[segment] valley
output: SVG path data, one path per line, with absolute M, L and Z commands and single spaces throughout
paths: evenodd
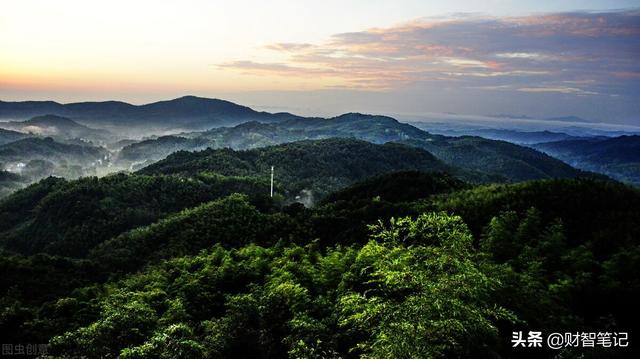
M 0 122 L 2 133 L 0 160 L 3 170 L 22 176 L 20 180 L 3 181 L 3 188 L 20 188 L 26 184 L 51 175 L 68 178 L 96 175 L 100 176 L 121 171 L 132 172 L 165 158 L 176 151 L 201 151 L 207 148 L 245 150 L 304 140 L 318 140 L 332 138 L 352 138 L 379 144 L 394 142 L 428 151 L 449 166 L 452 171 L 473 182 L 508 182 L 546 178 L 568 178 L 585 175 L 589 171 L 632 183 L 637 183 L 638 153 L 633 151 L 617 165 L 606 168 L 583 163 L 576 155 L 543 150 L 545 144 L 538 141 L 602 140 L 610 137 L 576 137 L 560 133 L 546 132 L 533 133 L 501 130 L 471 132 L 472 136 L 460 132 L 453 136 L 436 135 L 390 117 L 352 113 L 330 118 L 308 118 L 282 113 L 272 114 L 256 111 L 226 101 L 187 97 L 145 106 L 126 106 L 109 102 L 56 105 L 49 103 L 0 103 L 0 116 L 36 116 L 28 120 Z M 127 116 L 138 116 L 133 129 L 118 127 L 118 121 Z M 184 131 L 186 123 L 192 123 L 197 117 L 201 126 L 213 126 L 204 130 Z M 50 111 L 70 116 L 74 119 L 43 113 L 38 111 Z M 637 137 L 626 140 L 637 143 Z M 174 121 L 179 116 L 182 120 Z

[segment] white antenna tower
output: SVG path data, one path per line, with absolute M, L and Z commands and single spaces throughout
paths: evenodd
M 270 192 L 270 196 L 273 197 L 273 192 L 274 176 L 274 166 L 271 166 L 271 183 Z

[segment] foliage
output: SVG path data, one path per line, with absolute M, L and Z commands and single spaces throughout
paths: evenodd
M 322 202 L 327 203 L 341 201 L 349 201 L 379 199 L 394 203 L 411 201 L 422 198 L 425 198 L 433 194 L 450 192 L 461 189 L 465 186 L 463 182 L 445 173 L 427 173 L 416 171 L 400 171 L 382 175 L 367 179 L 347 188 L 343 190 L 334 192 L 324 198 Z
M 172 174 L 193 175 L 204 170 L 227 176 L 269 176 L 271 166 L 275 166 L 275 177 L 278 185 L 287 193 L 295 195 L 306 189 L 314 192 L 319 198 L 330 192 L 371 176 L 398 170 L 435 170 L 446 171 L 448 167 L 427 152 L 396 144 L 375 145 L 367 142 L 350 139 L 329 139 L 320 141 L 303 141 L 244 151 L 234 151 L 230 149 L 209 149 L 198 152 L 176 152 L 165 159 L 142 169 L 139 174 Z
M 224 249 L 219 245 L 195 257 L 175 259 L 113 284 L 108 294 L 101 299 L 102 309 L 99 319 L 90 324 L 52 339 L 53 350 L 63 355 L 144 357 L 172 357 L 186 355 L 197 357 L 281 357 L 289 355 L 397 357 L 438 357 L 467 355 L 477 350 L 478 343 L 496 342 L 497 332 L 494 322 L 499 319 L 512 320 L 513 314 L 490 303 L 491 292 L 500 284 L 484 275 L 475 262 L 471 235 L 461 219 L 443 214 L 425 214 L 414 221 L 408 218 L 395 221 L 391 228 L 374 227 L 373 237 L 383 241 L 370 241 L 361 248 L 336 247 L 323 253 L 315 244 L 263 247 L 252 244 L 236 249 Z M 414 239 L 412 245 L 396 236 L 399 231 Z
M 193 358 L 259 357 L 350 358 L 361 357 L 520 357 L 523 353 L 511 348 L 511 332 L 528 328 L 545 331 L 637 331 L 640 284 L 635 276 L 640 262 L 640 192 L 625 185 L 591 179 L 542 180 L 517 184 L 470 186 L 441 173 L 397 172 L 368 179 L 332 195 L 311 208 L 279 198 L 264 198 L 269 182 L 251 175 L 252 164 L 237 156 L 254 156 L 223 150 L 214 152 L 236 164 L 214 163 L 231 171 L 198 170 L 194 173 L 119 175 L 70 181 L 50 177 L 0 201 L 2 295 L 0 299 L 0 332 L 9 342 L 49 342 L 55 357 Z M 582 352 L 536 352 L 536 356 L 572 355 L 592 357 L 630 354 L 626 352 L 586 350 Z M 172 167 L 181 165 L 174 157 Z
M 26 254 L 42 252 L 82 258 L 95 246 L 119 234 L 136 227 L 149 224 L 172 213 L 235 192 L 243 192 L 256 195 L 268 192 L 268 184 L 255 179 L 238 177 L 228 178 L 203 174 L 194 178 L 183 178 L 168 176 L 147 176 L 118 174 L 100 178 L 86 178 L 69 182 L 57 179 L 50 179 L 31 186 L 0 202 L 0 220 L 1 225 L 0 239 L 6 243 L 6 248 Z

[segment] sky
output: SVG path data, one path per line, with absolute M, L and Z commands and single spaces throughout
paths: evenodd
M 189 95 L 222 98 L 270 111 L 287 111 L 305 115 L 331 116 L 350 111 L 419 117 L 424 114 L 449 113 L 472 115 L 524 115 L 539 118 L 576 115 L 593 121 L 640 125 L 640 1 L 507 1 L 343 0 L 207 1 L 193 0 L 171 1 L 72 1 L 0 0 L 0 100 L 52 100 L 70 102 L 94 100 L 120 100 L 137 104 Z

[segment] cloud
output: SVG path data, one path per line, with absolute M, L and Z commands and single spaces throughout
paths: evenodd
M 263 63 L 244 60 L 236 61 L 220 64 L 219 67 L 224 68 L 229 68 L 254 72 L 254 71 L 263 72 L 285 73 L 290 72 L 295 72 L 303 70 L 303 69 L 293 66 L 281 63 Z
M 267 45 L 266 48 L 277 51 L 297 51 L 307 49 L 314 46 L 312 44 L 304 43 L 274 43 L 276 44 Z
M 431 18 L 418 20 L 392 27 L 337 34 L 318 44 L 298 43 L 278 43 L 265 46 L 284 60 L 277 63 L 238 60 L 220 66 L 250 75 L 270 74 L 304 79 L 328 77 L 341 80 L 341 84 L 331 83 L 330 87 L 381 89 L 392 89 L 424 82 L 482 90 L 508 89 L 532 93 L 550 92 L 581 96 L 612 95 L 629 91 L 638 93 L 637 81 L 640 68 L 640 11 L 629 11 L 560 13 L 515 17 L 457 16 L 440 20 Z
M 520 52 L 512 52 L 510 53 L 498 53 L 494 55 L 498 58 L 515 59 L 538 60 L 538 61 L 553 59 L 553 57 L 551 56 L 533 52 L 534 53 Z
M 583 89 L 572 87 L 524 87 L 517 89 L 517 91 L 535 93 L 553 92 L 558 93 L 566 94 L 587 95 L 597 95 L 598 93 L 596 92 L 583 90 Z

